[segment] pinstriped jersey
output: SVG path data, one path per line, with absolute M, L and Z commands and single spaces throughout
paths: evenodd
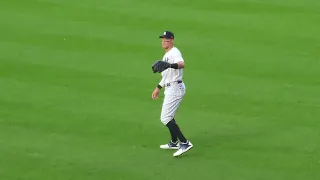
M 183 75 L 183 67 L 182 69 L 178 69 L 168 68 L 161 73 L 162 77 L 162 78 L 159 84 L 160 86 L 164 87 L 165 84 L 173 82 L 180 80 L 182 81 Z M 184 60 L 181 53 L 178 48 L 174 47 L 165 53 L 162 60 L 167 62 L 171 64 L 174 63 L 176 63 L 180 61 L 184 61 Z

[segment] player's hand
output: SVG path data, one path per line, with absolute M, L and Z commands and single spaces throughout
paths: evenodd
M 158 88 L 157 88 L 153 91 L 152 96 L 153 99 L 158 99 L 159 93 L 160 93 L 160 89 Z

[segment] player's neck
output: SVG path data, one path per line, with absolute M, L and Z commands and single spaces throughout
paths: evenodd
M 166 47 L 165 52 L 166 52 L 170 51 L 174 46 L 171 46 L 167 48 Z

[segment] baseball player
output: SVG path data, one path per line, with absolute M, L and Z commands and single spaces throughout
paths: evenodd
M 161 73 L 162 77 L 160 82 L 155 89 L 152 94 L 152 99 L 157 99 L 161 89 L 164 88 L 164 99 L 161 112 L 161 122 L 166 126 L 167 126 L 171 135 L 171 140 L 168 144 L 160 145 L 160 149 L 171 149 L 178 150 L 172 155 L 175 157 L 179 156 L 191 149 L 193 145 L 182 133 L 174 118 L 176 112 L 184 96 L 186 91 L 186 87 L 183 81 L 182 82 L 184 64 L 184 60 L 181 53 L 174 45 L 174 35 L 171 31 L 166 31 L 158 37 L 162 39 L 162 48 L 166 51 L 163 59 L 158 61 L 152 65 L 153 72 L 156 73 L 156 72 Z

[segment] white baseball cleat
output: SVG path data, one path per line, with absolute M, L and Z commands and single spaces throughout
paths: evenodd
M 174 149 L 175 150 L 180 148 L 180 146 L 179 142 L 173 143 L 175 142 L 170 141 L 168 144 L 160 145 L 160 148 L 163 149 Z
M 177 157 L 183 154 L 188 151 L 192 148 L 193 148 L 193 144 L 189 141 L 186 142 L 188 143 L 181 143 L 180 148 L 172 155 L 175 157 Z

